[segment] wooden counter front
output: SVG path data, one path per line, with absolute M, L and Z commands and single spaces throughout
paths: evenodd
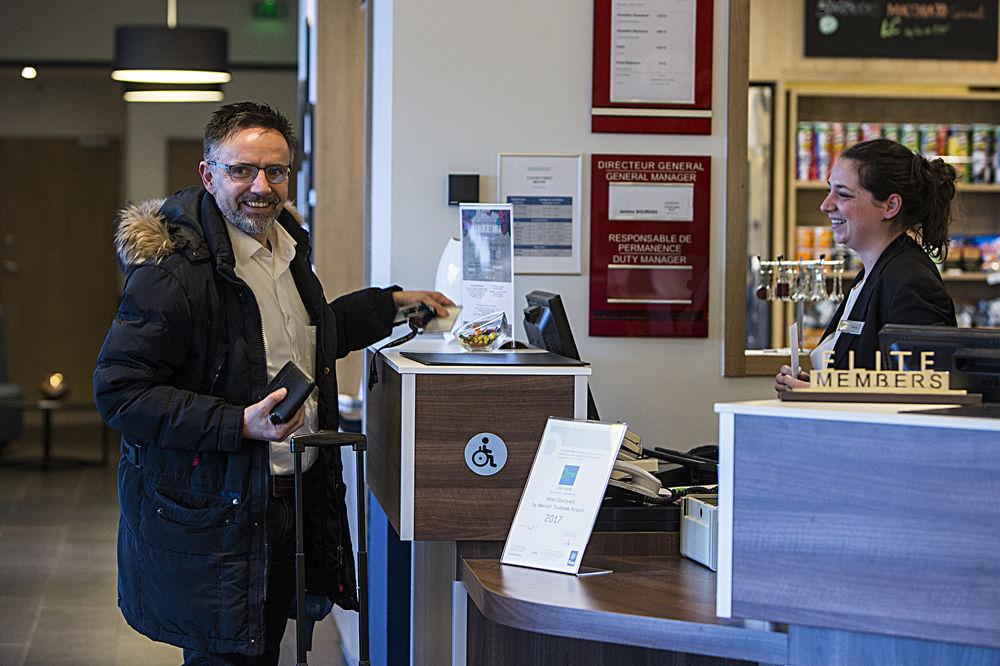
M 589 366 L 424 366 L 401 356 L 395 349 L 377 360 L 379 382 L 368 393 L 365 430 L 368 435 L 367 483 L 402 540 L 505 540 L 548 417 L 585 418 Z M 480 433 L 494 433 L 504 441 L 508 449 L 507 465 L 493 476 L 479 476 L 466 465 L 464 451 L 469 439 Z M 415 341 L 399 348 L 403 351 L 440 351 L 443 342 Z
M 462 560 L 460 578 L 479 613 L 489 621 L 535 634 L 576 639 L 591 643 L 614 644 L 612 651 L 626 663 L 670 663 L 649 650 L 714 656 L 740 663 L 751 662 L 784 663 L 787 656 L 787 636 L 783 633 L 745 627 L 740 623 L 715 616 L 715 574 L 697 563 L 673 554 L 656 557 L 602 557 L 588 559 L 588 565 L 612 569 L 612 574 L 581 577 L 499 564 L 498 560 Z M 528 636 L 498 641 L 482 640 L 483 632 L 472 626 L 477 619 L 470 605 L 469 656 L 494 659 L 488 663 L 516 663 L 517 643 L 535 642 Z M 562 651 L 573 650 L 574 642 L 559 646 Z M 488 651 L 503 651 L 504 658 Z

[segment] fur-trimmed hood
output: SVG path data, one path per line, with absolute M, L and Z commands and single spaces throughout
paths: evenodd
M 200 187 L 189 190 L 184 190 L 169 199 L 154 199 L 138 202 L 131 202 L 119 211 L 115 240 L 116 253 L 123 267 L 136 266 L 147 263 L 158 264 L 186 244 L 198 245 L 204 242 L 203 232 L 196 220 L 199 206 L 193 195 L 198 194 L 197 200 L 208 195 Z M 284 209 L 300 228 L 303 223 L 302 217 L 292 202 L 286 202 Z
M 116 250 L 119 260 L 124 266 L 137 265 L 149 262 L 158 263 L 175 251 L 175 242 L 168 229 L 165 218 L 159 212 L 166 199 L 153 199 L 137 203 L 130 202 L 126 207 L 119 211 L 115 242 Z

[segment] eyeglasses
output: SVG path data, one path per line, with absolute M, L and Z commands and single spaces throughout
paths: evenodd
M 207 165 L 216 166 L 225 170 L 231 179 L 235 182 L 247 182 L 255 180 L 262 169 L 269 184 L 279 184 L 284 182 L 288 179 L 291 169 L 290 165 L 269 165 L 265 167 L 259 167 L 255 165 L 245 164 L 224 164 L 213 161 L 207 161 Z

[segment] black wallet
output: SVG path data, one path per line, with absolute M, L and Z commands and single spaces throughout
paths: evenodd
M 285 398 L 274 407 L 269 415 L 271 422 L 277 424 L 285 423 L 292 418 L 308 398 L 315 386 L 309 379 L 293 362 L 289 361 L 278 372 L 265 390 L 264 395 L 268 395 L 281 388 L 286 388 L 288 392 Z

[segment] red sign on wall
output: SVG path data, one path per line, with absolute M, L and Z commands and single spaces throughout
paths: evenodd
M 592 106 L 592 132 L 696 134 L 711 134 L 713 0 L 686 0 L 658 3 L 641 0 L 594 0 L 594 15 Z
M 707 337 L 708 331 L 710 157 L 701 156 L 592 155 L 591 221 L 590 336 Z

